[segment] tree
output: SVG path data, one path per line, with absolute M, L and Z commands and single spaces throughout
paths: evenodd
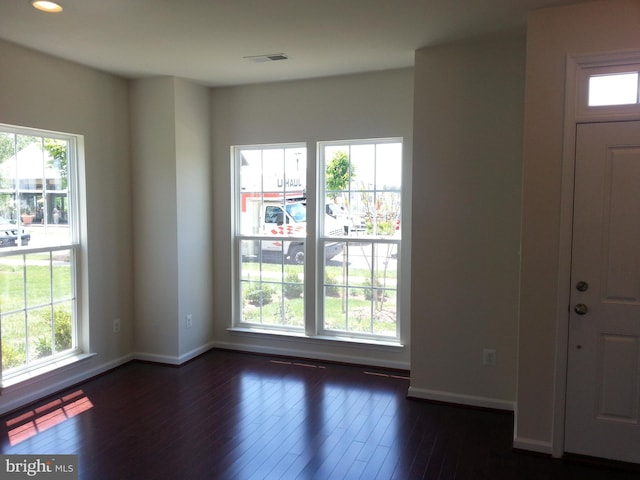
M 67 143 L 64 141 L 46 138 L 44 141 L 44 146 L 51 158 L 50 163 L 51 166 L 57 169 L 60 174 L 61 180 L 61 189 L 67 189 Z
M 16 135 L 12 133 L 0 132 L 0 163 L 12 157 L 35 141 L 37 141 L 36 137 L 25 135 Z
M 12 134 L 6 134 L 2 133 L 0 136 L 0 164 L 15 154 L 15 136 Z
M 338 191 L 346 190 L 349 185 L 350 180 L 355 177 L 355 169 L 350 163 L 348 154 L 343 151 L 338 151 L 333 157 L 326 169 L 326 191 L 335 199 L 338 195 Z

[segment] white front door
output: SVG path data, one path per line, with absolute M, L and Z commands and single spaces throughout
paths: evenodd
M 566 452 L 636 463 L 640 463 L 640 121 L 578 125 L 576 149 L 574 213 L 568 359 L 565 447 Z

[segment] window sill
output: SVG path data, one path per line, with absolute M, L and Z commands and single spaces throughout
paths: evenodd
M 402 343 L 395 341 L 388 341 L 377 339 L 369 339 L 354 337 L 325 335 L 309 336 L 301 332 L 296 332 L 273 330 L 248 327 L 232 327 L 227 329 L 230 333 L 251 336 L 261 336 L 265 335 L 269 336 L 295 340 L 343 343 L 366 347 L 376 347 L 397 349 L 401 349 L 405 347 Z
M 14 374 L 2 379 L 1 386 L 2 390 L 28 382 L 37 380 L 46 375 L 90 358 L 96 355 L 95 353 L 83 353 L 77 352 L 70 355 L 62 357 L 53 362 L 48 363 L 28 369 L 24 371 Z

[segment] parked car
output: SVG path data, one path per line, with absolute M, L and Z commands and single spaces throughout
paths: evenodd
M 27 246 L 31 238 L 31 235 L 19 226 L 10 222 L 4 218 L 0 218 L 0 247 L 12 247 L 20 245 L 23 246 Z

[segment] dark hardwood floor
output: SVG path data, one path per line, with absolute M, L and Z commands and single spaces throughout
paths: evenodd
M 129 364 L 2 419 L 1 454 L 78 454 L 79 478 L 88 480 L 153 479 L 367 479 L 449 479 L 490 480 L 513 479 L 637 480 L 638 474 L 512 452 L 513 414 L 472 409 L 406 399 L 409 380 L 395 372 L 214 350 L 179 368 L 138 362 Z

